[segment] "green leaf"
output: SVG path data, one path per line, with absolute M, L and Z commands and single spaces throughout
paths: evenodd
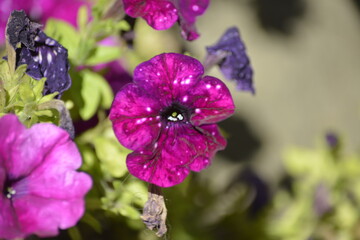
M 95 139 L 94 144 L 96 153 L 101 163 L 102 170 L 107 173 L 114 177 L 122 177 L 127 171 L 126 165 L 125 163 L 126 157 L 129 151 L 122 147 L 116 140 L 103 137 L 99 137 Z
M 88 7 L 85 5 L 84 5 L 79 8 L 77 18 L 77 24 L 80 30 L 81 31 L 85 29 L 88 22 L 89 17 L 88 16 Z
M 81 234 L 78 228 L 76 226 L 68 229 L 68 233 L 71 239 L 74 240 L 82 240 Z
M 102 231 L 101 223 L 94 217 L 90 214 L 86 212 L 82 218 L 81 221 L 85 222 L 86 223 L 94 229 L 97 233 L 101 233 Z
M 35 84 L 33 88 L 33 92 L 35 95 L 36 100 L 39 101 L 42 97 L 43 99 L 43 94 L 44 86 L 46 79 L 47 78 L 43 78 L 39 80 L 37 80 L 36 79 Z
M 27 65 L 25 64 L 23 64 L 19 66 L 16 69 L 14 78 L 17 82 L 16 83 L 20 81 L 24 76 L 27 73 L 25 73 L 27 69 Z
M 55 92 L 44 96 L 40 99 L 38 103 L 39 105 L 50 101 L 54 99 L 58 94 L 58 92 Z
M 113 99 L 113 94 L 111 89 L 109 85 L 105 79 L 100 75 L 89 70 L 84 69 L 81 73 L 83 81 L 80 93 L 84 102 L 83 106 L 81 106 L 79 111 L 80 115 L 83 120 L 89 120 L 96 112 L 99 106 L 106 108 L 106 109 L 110 107 Z
M 132 194 L 131 195 L 132 197 L 131 202 L 138 205 L 142 207 L 146 202 L 148 198 L 148 189 L 143 182 L 136 180 L 137 181 L 132 181 L 128 182 L 125 186 L 126 191 L 127 191 Z
M 22 82 L 19 87 L 19 91 L 20 97 L 24 103 L 32 102 L 35 101 L 35 96 L 32 87 L 29 82 Z
M 119 205 L 119 206 L 116 210 L 122 215 L 131 219 L 138 219 L 140 218 L 140 214 L 138 210 L 132 206 L 128 205 Z
M 0 113 L 5 111 L 6 102 L 6 98 L 7 94 L 5 89 L 4 89 L 2 81 L 1 83 L 1 78 L 0 81 Z
M 113 61 L 117 59 L 121 56 L 121 52 L 120 48 L 116 47 L 108 46 L 103 46 L 99 45 L 99 46 L 95 48 L 93 52 L 88 57 L 85 62 L 85 65 L 93 66 L 101 63 L 105 63 Z

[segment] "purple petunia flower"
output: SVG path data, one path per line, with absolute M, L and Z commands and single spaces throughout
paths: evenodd
M 68 55 L 67 49 L 41 31 L 38 24 L 31 22 L 23 11 L 13 11 L 11 15 L 11 19 L 8 24 L 7 33 L 10 43 L 16 50 L 17 60 L 16 65 L 17 67 L 23 64 L 28 64 L 26 73 L 30 76 L 38 80 L 44 77 L 47 77 L 44 88 L 44 95 L 56 92 L 59 92 L 58 98 L 60 98 L 62 93 L 71 87 L 71 79 L 68 73 L 69 68 Z M 18 43 L 21 43 L 21 48 L 16 48 Z
M 19 121 L 15 115 L 5 115 L 0 120 L 0 228 L 0 238 L 10 239 L 27 237 L 30 233 L 43 237 L 58 235 L 58 229 L 64 229 L 74 226 L 84 213 L 84 196 L 91 187 L 91 179 L 87 174 L 74 171 L 81 166 L 81 157 L 74 142 L 72 142 L 67 132 L 53 124 L 43 123 L 33 125 L 30 129 L 26 129 Z
M 251 66 L 250 61 L 246 53 L 245 46 L 243 42 L 240 37 L 239 30 L 235 27 L 231 27 L 233 28 L 229 28 L 215 45 L 207 47 L 208 57 L 216 57 L 220 56 L 219 66 L 222 72 L 227 79 L 236 81 L 238 89 L 245 91 L 249 91 L 254 94 L 255 92 L 252 79 L 253 75 L 253 71 Z
M 135 151 L 127 156 L 127 166 L 131 174 L 143 180 L 161 187 L 169 187 L 181 183 L 191 171 L 200 171 L 209 165 L 212 158 L 218 150 L 224 149 L 227 141 L 221 136 L 216 123 L 230 116 L 234 111 L 234 104 L 229 91 L 223 82 L 216 78 L 208 76 L 203 77 L 204 69 L 200 62 L 191 57 L 174 53 L 163 53 L 137 66 L 134 72 L 134 82 L 124 86 L 116 96 L 110 112 L 110 119 L 113 123 L 114 132 L 120 142 L 126 147 Z
M 209 0 L 123 0 L 125 11 L 128 15 L 135 18 L 140 17 L 144 18 L 150 26 L 157 30 L 164 30 L 169 28 L 173 26 L 176 21 L 179 21 L 182 31 L 182 36 L 187 40 L 195 40 L 199 35 L 197 32 L 195 25 L 196 17 L 202 15 L 205 11 L 209 4 Z
M 90 6 L 89 2 L 85 0 L 0 0 L 0 44 L 5 41 L 5 29 L 8 17 L 13 10 L 23 10 L 27 13 L 31 20 L 44 24 L 49 18 L 53 18 L 62 20 L 76 26 L 76 22 L 78 10 L 80 6 L 84 5 Z
M 328 132 L 325 137 L 326 139 L 327 145 L 331 148 L 335 148 L 339 146 L 339 139 L 337 134 L 333 132 Z

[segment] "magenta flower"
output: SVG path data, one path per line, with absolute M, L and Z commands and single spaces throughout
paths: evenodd
M 190 40 L 195 40 L 199 35 L 197 32 L 195 25 L 196 17 L 202 15 L 205 11 L 209 4 L 209 0 L 123 0 L 125 11 L 128 15 L 135 18 L 137 17 L 141 17 L 146 20 L 148 24 L 152 27 L 157 30 L 164 30 L 169 28 L 173 26 L 175 22 L 179 21 L 182 31 L 182 35 L 185 39 Z
M 130 173 L 143 180 L 161 187 L 169 187 L 181 183 L 191 171 L 200 171 L 209 165 L 212 158 L 218 150 L 225 149 L 226 141 L 221 135 L 215 123 L 229 117 L 234 111 L 234 104 L 229 91 L 223 82 L 216 78 L 208 76 L 203 77 L 204 69 L 200 62 L 188 56 L 174 53 L 166 53 L 157 56 L 137 66 L 134 72 L 134 82 L 124 86 L 116 96 L 110 111 L 110 119 L 113 123 L 114 132 L 121 144 L 135 151 L 127 156 L 127 166 Z
M 5 29 L 8 18 L 13 10 L 24 10 L 32 21 L 39 22 L 45 24 L 48 19 L 51 18 L 59 19 L 67 22 L 75 26 L 76 26 L 77 13 L 80 6 L 85 4 L 90 6 L 86 0 L 0 0 L 0 44 L 5 41 Z
M 42 237 L 54 236 L 58 234 L 58 229 L 64 229 L 74 226 L 84 213 L 84 196 L 91 187 L 91 179 L 87 174 L 74 171 L 81 166 L 81 157 L 74 142 L 72 142 L 67 132 L 52 124 L 44 123 L 37 124 L 28 129 L 21 124 L 15 115 L 6 115 L 0 119 L 0 191 L 0 237 L 5 239 L 22 238 L 32 234 Z

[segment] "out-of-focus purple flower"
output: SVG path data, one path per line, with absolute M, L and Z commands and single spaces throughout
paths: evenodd
M 315 212 L 318 216 L 322 216 L 331 210 L 332 208 L 329 189 L 324 183 L 319 183 L 315 189 L 315 192 L 313 202 L 313 208 Z
M 339 141 L 338 137 L 335 133 L 331 132 L 328 132 L 325 137 L 328 145 L 329 147 L 334 149 L 334 148 L 338 147 L 339 143 Z
M 41 31 L 37 25 L 31 22 L 23 11 L 13 11 L 11 19 L 8 25 L 7 33 L 9 37 L 10 42 L 16 50 L 16 65 L 17 67 L 23 64 L 28 64 L 26 73 L 30 76 L 38 80 L 44 77 L 47 77 L 44 88 L 44 95 L 55 92 L 59 92 L 58 98 L 60 98 L 62 93 L 71 87 L 71 79 L 68 73 L 69 68 L 68 55 L 67 49 Z M 17 43 L 21 43 L 21 48 L 16 48 Z
M 178 20 L 182 30 L 182 36 L 187 40 L 195 40 L 199 35 L 197 32 L 195 25 L 196 17 L 202 15 L 205 11 L 209 4 L 209 0 L 123 0 L 125 11 L 128 15 L 135 18 L 140 17 L 144 18 L 150 26 L 157 30 L 164 30 L 172 27 L 175 22 Z
M 200 62 L 188 56 L 174 53 L 163 53 L 137 66 L 134 72 L 134 82 L 124 86 L 116 96 L 110 112 L 110 119 L 113 123 L 113 129 L 119 141 L 126 147 L 135 151 L 127 156 L 127 166 L 131 174 L 143 180 L 161 187 L 169 187 L 181 183 L 191 171 L 200 171 L 209 165 L 212 158 L 218 150 L 224 149 L 227 141 L 221 136 L 216 123 L 230 116 L 234 111 L 234 104 L 229 91 L 223 82 L 216 78 L 208 76 L 203 77 L 204 69 Z
M 65 229 L 74 226 L 84 213 L 84 196 L 91 187 L 91 179 L 87 174 L 74 171 L 81 166 L 81 157 L 74 142 L 71 141 L 67 132 L 53 124 L 43 123 L 33 125 L 30 129 L 26 129 L 19 121 L 15 115 L 6 115 L 0 119 L 0 228 L 0 238 L 10 239 L 25 237 L 33 233 L 41 237 L 54 236 L 58 234 L 59 229 Z
M 104 67 L 105 72 L 104 76 L 110 85 L 115 95 L 124 85 L 125 85 L 132 82 L 132 78 L 129 74 L 120 63 L 119 61 L 113 61 L 106 64 L 105 69 Z
M 8 17 L 13 10 L 24 10 L 32 21 L 41 22 L 39 23 L 45 24 L 48 19 L 51 18 L 59 19 L 67 22 L 75 26 L 76 26 L 77 13 L 80 6 L 84 5 L 90 6 L 89 2 L 85 0 L 0 0 L 0 44 L 5 41 L 5 29 Z
M 212 46 L 207 47 L 208 57 L 216 58 L 220 56 L 218 63 L 222 72 L 227 79 L 236 81 L 238 89 L 245 91 L 249 91 L 254 94 L 255 90 L 253 86 L 253 71 L 251 66 L 249 58 L 246 53 L 245 45 L 244 44 L 240 37 L 239 30 L 235 27 L 230 27 L 224 34 L 217 43 Z

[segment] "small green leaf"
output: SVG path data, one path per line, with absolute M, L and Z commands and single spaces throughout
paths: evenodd
M 127 171 L 126 165 L 125 163 L 126 157 L 129 151 L 122 147 L 116 140 L 110 139 L 103 137 L 97 137 L 94 142 L 95 150 L 98 157 L 101 162 L 101 166 L 104 172 L 109 174 L 114 177 L 122 177 Z
M 43 94 L 44 86 L 46 79 L 47 78 L 43 78 L 39 80 L 37 80 L 36 79 L 35 84 L 33 88 L 33 92 L 35 95 L 36 100 L 39 101 L 42 97 L 43 99 Z
M 1 80 L 0 78 L 0 113 L 5 111 L 6 101 L 6 95 L 7 95 L 6 91 L 3 86 L 3 82 L 2 84 Z
M 135 208 L 129 205 L 119 205 L 119 207 L 117 209 L 120 214 L 131 219 L 138 219 L 140 218 L 140 214 L 138 210 Z
M 71 239 L 74 240 L 82 240 L 82 237 L 80 232 L 78 228 L 76 226 L 68 229 L 68 233 Z
M 87 212 L 86 212 L 82 218 L 81 221 L 86 223 L 94 229 L 97 233 L 101 233 L 102 231 L 101 223 L 97 219 Z
M 19 87 L 19 91 L 20 97 L 24 103 L 32 102 L 36 100 L 32 87 L 29 82 L 22 82 Z
M 82 5 L 79 9 L 78 11 L 77 20 L 77 24 L 80 30 L 80 31 L 85 29 L 88 22 L 88 7 L 86 5 Z
M 117 59 L 121 56 L 121 52 L 120 48 L 116 47 L 107 46 L 103 46 L 99 45 L 99 46 L 95 48 L 93 52 L 89 55 L 85 62 L 86 65 L 92 66 L 97 65 L 101 63 L 105 63 L 113 61 Z
M 124 20 L 117 22 L 116 25 L 116 29 L 117 29 L 125 31 L 129 31 L 130 30 L 130 26 L 128 22 Z
M 110 107 L 113 99 L 113 94 L 111 89 L 109 85 L 105 79 L 100 75 L 89 70 L 84 69 L 81 73 L 83 79 L 80 93 L 84 102 L 83 106 L 80 107 L 79 113 L 83 120 L 87 120 L 91 118 L 96 112 L 99 106 L 101 106 L 106 109 Z
M 42 97 L 38 102 L 39 105 L 50 101 L 54 99 L 58 94 L 58 92 L 54 92 L 54 93 L 49 94 Z

